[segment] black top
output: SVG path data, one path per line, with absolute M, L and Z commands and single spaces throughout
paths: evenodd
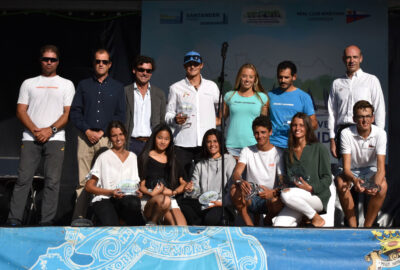
M 125 98 L 123 85 L 109 76 L 101 83 L 94 76 L 79 82 L 71 107 L 70 118 L 74 124 L 80 131 L 84 132 L 88 129 L 105 131 L 110 121 L 114 120 L 118 120 L 124 123 L 125 119 Z
M 149 157 L 145 171 L 144 179 L 146 180 L 146 188 L 150 189 L 154 189 L 158 182 L 160 182 L 164 184 L 164 186 L 170 189 L 177 188 L 171 186 L 171 182 L 169 178 L 170 173 L 170 169 L 167 167 L 167 163 L 161 163 L 149 156 Z M 183 177 L 183 171 L 181 167 L 177 162 L 178 172 L 177 177 L 179 180 L 179 177 Z

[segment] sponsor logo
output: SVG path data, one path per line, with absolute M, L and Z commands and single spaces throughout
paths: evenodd
M 346 12 L 346 23 L 352 23 L 359 20 L 364 19 L 371 16 L 371 15 L 361 11 L 359 11 L 347 9 Z
M 279 26 L 285 24 L 286 18 L 285 13 L 283 9 L 279 7 L 252 7 L 254 8 L 249 7 L 242 10 L 242 22 L 246 24 L 250 24 L 260 26 L 271 26 L 275 25 Z

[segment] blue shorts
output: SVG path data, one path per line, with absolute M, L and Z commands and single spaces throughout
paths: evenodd
M 263 199 L 257 195 L 251 198 L 251 203 L 248 209 L 250 212 L 258 214 L 264 214 L 268 212 L 267 204 L 267 200 Z
M 351 169 L 351 171 L 355 177 L 362 179 L 366 179 L 371 177 L 374 173 L 375 175 L 377 171 L 377 168 L 374 166 L 369 166 L 367 167 L 357 168 Z M 337 176 L 343 173 L 343 168 L 341 167 L 340 166 L 335 174 L 335 176 Z

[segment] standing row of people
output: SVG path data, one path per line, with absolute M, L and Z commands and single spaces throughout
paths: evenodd
M 198 189 L 196 181 L 185 184 L 195 170 L 194 164 L 203 159 L 208 139 L 204 134 L 221 122 L 220 115 L 216 115 L 219 97 L 219 90 L 215 83 L 202 77 L 203 60 L 199 53 L 192 51 L 184 56 L 186 78 L 170 86 L 167 107 L 163 91 L 149 84 L 155 66 L 154 59 L 140 55 L 134 63 L 132 70 L 136 81 L 125 88 L 107 74 L 112 64 L 109 53 L 104 49 L 94 52 L 94 76 L 80 82 L 74 95 L 74 86 L 70 81 L 63 79 L 64 86 L 54 82 L 26 87 L 28 80 L 21 86 L 17 115 L 24 125 L 34 144 L 46 148 L 49 142 L 64 134 L 62 128 L 66 124 L 71 106 L 70 119 L 80 131 L 78 142 L 79 185 L 77 189 L 77 199 L 73 219 L 85 217 L 90 198 L 84 189 L 98 195 L 96 191 L 98 176 L 89 173 L 93 164 L 95 155 L 108 146 L 113 129 L 109 129 L 109 139 L 105 136 L 108 124 L 115 119 L 126 125 L 128 131 L 124 135 L 124 144 L 139 157 L 140 179 L 147 179 L 139 185 L 142 195 L 148 199 L 144 207 L 145 212 L 162 212 L 169 224 L 183 224 L 182 211 L 174 211 L 171 197 Z M 318 126 L 311 96 L 294 86 L 297 70 L 293 62 L 285 61 L 278 65 L 277 72 L 279 87 L 266 94 L 261 84 L 256 68 L 251 64 L 242 65 L 237 75 L 234 90 L 226 93 L 222 112 L 229 120 L 227 139 L 228 150 L 238 161 L 236 177 L 242 174 L 246 166 L 257 166 L 257 158 L 251 156 L 251 146 L 258 145 L 258 138 L 265 138 L 265 132 L 256 132 L 252 122 L 258 115 L 269 115 L 273 127 L 267 127 L 268 142 L 277 152 L 289 149 L 290 162 L 299 161 L 306 146 L 314 142 L 313 131 Z M 343 58 L 347 69 L 347 80 L 335 81 L 329 98 L 330 128 L 336 131 L 339 126 L 335 119 L 349 119 L 342 116 L 356 102 L 358 97 L 376 101 L 382 96 L 378 105 L 381 120 L 384 109 L 383 92 L 375 87 L 371 95 L 355 94 L 357 87 L 369 87 L 368 79 L 372 76 L 358 70 L 362 59 L 361 51 L 354 45 L 345 49 Z M 23 212 L 20 206 L 26 202 L 27 191 L 23 192 L 31 183 L 26 174 L 22 180 L 24 169 L 33 175 L 32 168 L 26 166 L 21 152 L 20 176 L 13 194 L 9 219 L 9 223 L 18 225 L 21 221 Z M 48 102 L 55 103 L 51 91 L 68 93 L 62 95 L 63 103 L 56 103 L 61 114 L 51 114 L 60 117 L 41 123 L 34 119 L 38 111 L 49 115 L 49 109 L 46 105 L 39 110 L 34 110 L 34 102 L 40 102 L 37 92 L 45 96 Z M 58 49 L 54 46 L 44 46 L 41 51 L 42 79 L 61 78 L 55 74 L 59 58 Z M 291 128 L 294 119 L 300 119 L 303 123 L 295 125 L 306 127 L 306 139 L 298 141 Z M 250 191 L 246 181 L 232 185 L 232 194 L 243 194 Z M 174 154 L 160 150 L 168 139 L 175 142 Z M 315 187 L 303 180 L 299 188 L 315 194 Z M 44 205 L 41 223 L 51 224 L 55 211 L 47 219 Z M 165 171 L 167 167 L 174 176 L 167 174 L 163 177 L 147 166 Z M 175 156 L 184 169 L 180 172 L 171 167 Z M 269 170 L 254 173 L 255 182 L 259 182 Z M 167 127 L 154 135 L 154 128 L 165 120 Z M 321 200 L 322 205 L 313 207 L 316 212 L 326 208 L 326 194 Z M 350 85 L 346 105 L 344 101 L 345 86 L 339 83 Z M 49 191 L 58 193 L 58 188 L 45 187 L 45 197 Z M 271 199 L 269 192 L 260 192 L 262 199 Z M 219 144 L 219 159 L 225 153 L 224 148 Z M 336 154 L 335 141 L 331 139 L 331 151 Z M 131 156 L 121 150 L 121 161 Z M 154 143 L 144 149 L 150 138 Z M 272 197 L 279 203 L 275 190 Z M 46 182 L 51 172 L 45 171 Z M 264 203 L 253 202 L 260 207 L 264 207 Z M 23 89 L 34 92 L 28 96 Z M 213 155 L 210 141 L 209 157 Z M 125 128 L 119 127 L 119 132 L 125 133 Z M 170 205 L 171 209 L 166 210 L 164 205 Z M 146 220 L 151 220 L 152 215 L 147 215 Z M 266 205 L 275 204 L 268 200 Z M 112 151 L 117 150 L 113 143 Z M 359 81 L 352 83 L 359 76 Z

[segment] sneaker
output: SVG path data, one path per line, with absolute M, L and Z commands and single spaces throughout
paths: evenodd
M 6 223 L 6 226 L 14 227 L 18 227 L 23 225 L 22 224 L 21 221 L 17 220 L 19 219 L 9 218 Z

